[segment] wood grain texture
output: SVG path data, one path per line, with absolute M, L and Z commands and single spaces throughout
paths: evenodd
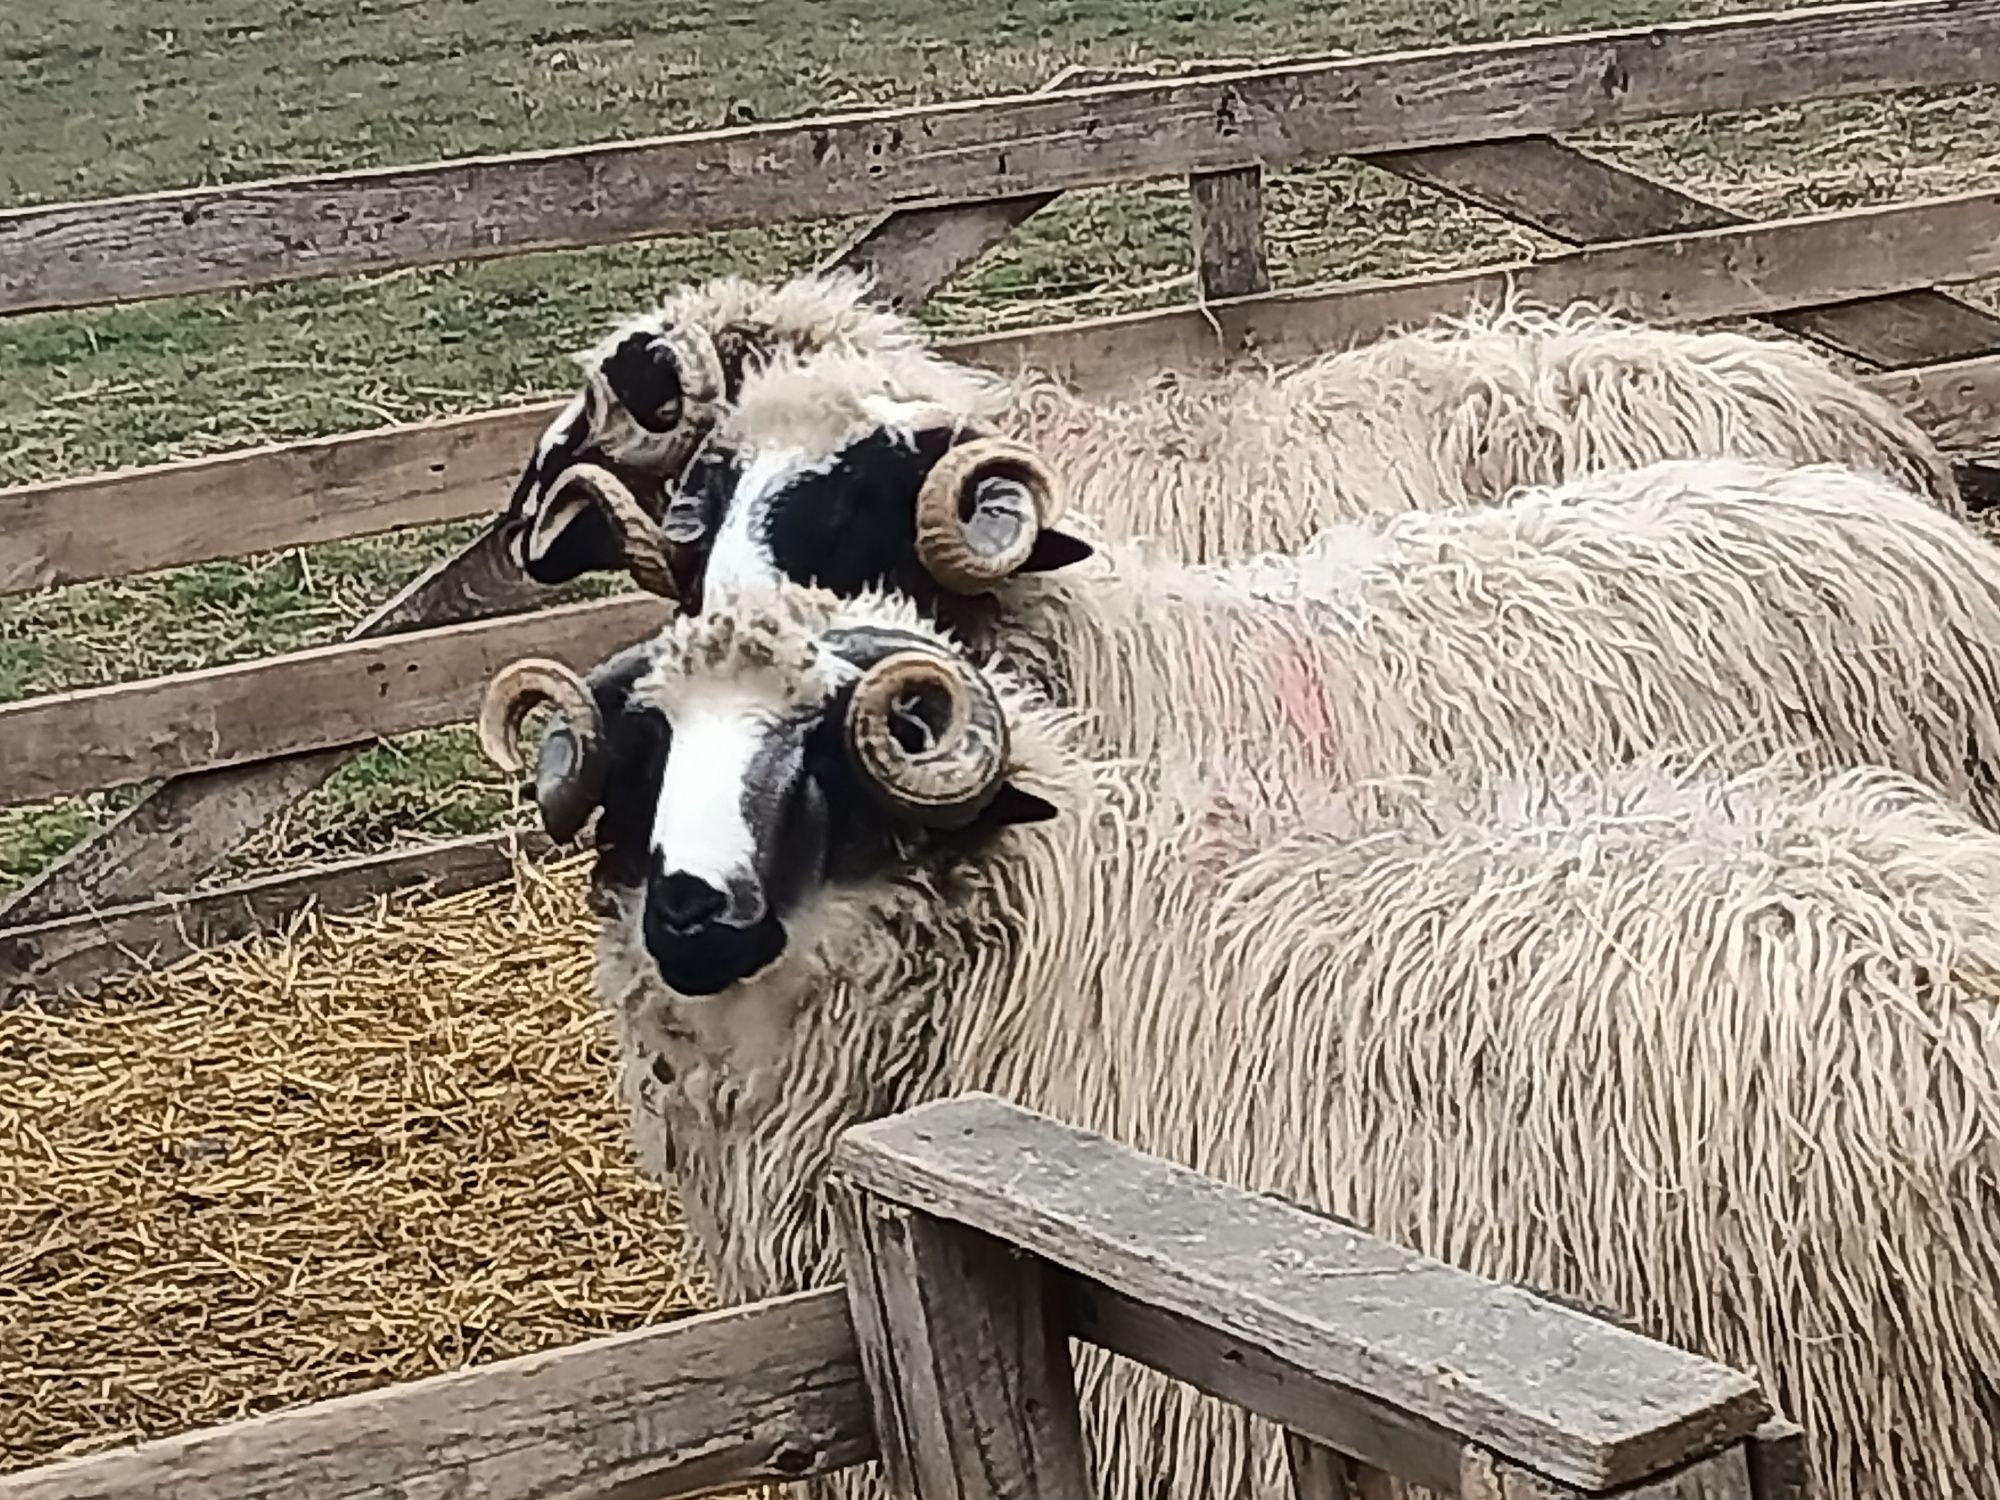
M 282 926 L 309 910 L 331 915 L 366 910 L 387 894 L 420 887 L 436 898 L 497 883 L 512 874 L 516 850 L 538 857 L 551 847 L 539 831 L 511 830 L 363 857 L 238 883 L 211 892 L 171 897 L 25 927 L 0 928 L 0 1008 L 36 996 L 43 1000 L 89 994 L 104 981 L 126 974 L 156 970 L 203 949 Z
M 1752 1500 L 1746 1445 L 1738 1442 L 1721 1452 L 1700 1459 L 1678 1469 L 1617 1491 L 1617 1500 Z M 1576 1500 L 1598 1492 L 1572 1486 L 1518 1466 L 1505 1459 L 1476 1448 L 1468 1448 L 1458 1493 L 1462 1500 Z
M 1268 291 L 1271 283 L 1264 229 L 1264 200 L 1261 168 L 1251 167 L 1226 172 L 1191 175 L 1189 181 L 1196 284 L 1203 299 L 1252 295 Z
M 1804 1430 L 1789 1419 L 1775 1416 L 1760 1427 L 1751 1439 L 1749 1450 L 1750 1489 L 1755 1500 L 1807 1500 L 1810 1493 L 1810 1475 Z
M 1206 172 L 1356 152 L 1406 150 L 1505 135 L 1539 134 L 1821 98 L 1993 82 L 2000 53 L 2000 0 L 1894 0 L 1202 76 L 850 115 L 583 148 L 180 191 L 0 213 L 0 312 L 15 313 L 570 247 L 1046 192 L 1176 173 Z
M 0 1500 L 370 1500 L 383 1496 L 472 1497 L 489 1500 L 657 1500 L 822 1474 L 863 1461 L 874 1452 L 864 1389 L 843 1292 L 836 1288 L 737 1308 L 0 1477 Z
M 1544 136 L 1367 156 L 1365 160 L 1416 183 L 1436 188 L 1570 243 L 1611 242 L 1727 227 L 1751 222 L 1747 217 Z M 1898 367 L 2000 353 L 2000 318 L 1945 293 L 1921 289 L 1841 304 L 1769 313 L 1767 321 L 1788 332 L 1877 366 Z
M 541 404 L 0 490 L 0 594 L 69 584 L 490 514 L 502 507 L 530 448 L 560 404 Z
M 1751 1377 L 1370 1237 L 1341 1223 L 1214 1181 L 986 1095 L 928 1105 L 848 1132 L 836 1152 L 836 1168 L 856 1187 L 895 1204 L 982 1231 L 1119 1292 L 1254 1346 L 1326 1383 L 1330 1399 L 1353 1390 L 1480 1444 L 1511 1463 L 1585 1490 L 1637 1484 L 1749 1435 L 1771 1412 Z
M 363 745 L 381 737 L 465 721 L 472 717 L 487 683 L 500 667 L 523 656 L 551 657 L 580 671 L 665 624 L 672 606 L 653 595 L 630 594 L 538 613 L 330 646 L 229 666 L 24 700 L 0 707 L 0 805 L 28 803 L 119 785 L 339 746 Z
M 901 1500 L 1089 1500 L 1084 1447 L 1067 1337 L 1044 1290 L 1043 1264 L 985 1235 L 888 1204 L 836 1182 L 836 1210 L 853 1320 L 890 1490 Z
M 1377 1470 L 1372 1470 L 1334 1449 L 1289 1431 L 1285 1436 L 1287 1467 L 1295 1500 L 1391 1500 L 1392 1494 L 1388 1477 Z
M 1967 451 L 1985 450 L 2000 442 L 2000 355 L 1872 376 L 1865 382 L 1904 410 L 1945 449 Z
M 1543 258 L 1420 278 L 1346 284 L 1100 318 L 967 340 L 958 345 L 959 356 L 1005 370 L 1031 365 L 1091 392 L 1120 388 L 1140 369 L 1215 369 L 1246 355 L 1281 364 L 1369 341 L 1389 332 L 1515 293 L 1550 307 L 1588 301 L 1656 323 L 1695 324 L 1984 277 L 2000 271 L 2000 193 L 1979 193 L 1587 247 Z

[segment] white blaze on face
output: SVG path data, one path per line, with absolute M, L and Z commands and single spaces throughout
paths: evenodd
M 538 559 L 544 556 L 562 531 L 590 501 L 581 490 L 571 490 L 559 504 L 549 504 L 550 485 L 557 476 L 549 471 L 556 451 L 574 441 L 586 420 L 586 401 L 578 394 L 548 427 L 536 447 L 533 464 L 537 488 L 525 501 L 533 520 L 523 543 L 528 558 Z
M 715 590 L 776 581 L 779 575 L 763 539 L 766 534 L 765 518 L 774 497 L 803 476 L 830 468 L 831 461 L 816 466 L 798 449 L 758 454 L 744 467 L 732 493 L 704 567 L 704 586 Z
M 752 799 L 763 792 L 756 773 L 773 752 L 775 716 L 767 702 L 739 689 L 712 684 L 676 703 L 671 714 L 672 740 L 655 815 L 651 844 L 664 874 L 685 873 L 732 894 L 757 885 L 757 836 L 747 816 Z

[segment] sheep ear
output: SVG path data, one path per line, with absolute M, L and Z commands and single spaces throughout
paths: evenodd
M 1052 529 L 1045 529 L 1039 532 L 1027 559 L 1017 571 L 1022 573 L 1050 571 L 1079 563 L 1094 555 L 1095 549 L 1088 543 L 1063 531 Z
M 995 827 L 1003 827 L 1015 824 L 1048 821 L 1058 816 L 1058 809 L 1045 799 L 1017 787 L 1010 782 L 1003 783 L 994 799 L 980 815 L 981 821 Z
M 610 393 L 643 429 L 656 434 L 672 432 L 680 422 L 683 397 L 681 374 L 676 356 L 665 338 L 639 331 L 628 336 L 604 359 L 600 370 Z

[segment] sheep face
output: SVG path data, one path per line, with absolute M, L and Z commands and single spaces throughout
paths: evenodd
M 726 597 L 721 610 L 679 618 L 655 640 L 612 659 L 560 701 L 566 715 L 545 734 L 536 790 L 552 833 L 568 826 L 560 813 L 593 798 L 602 810 L 598 827 L 600 912 L 633 912 L 636 934 L 669 990 L 688 997 L 714 996 L 765 971 L 785 957 L 793 930 L 826 908 L 833 895 L 891 871 L 913 842 L 978 837 L 1009 824 L 1052 816 L 1051 805 L 1010 784 L 1008 715 L 995 688 L 941 638 L 916 623 L 884 623 L 881 610 L 851 618 L 836 595 L 782 586 Z M 481 727 L 490 752 L 521 716 L 508 687 L 521 668 L 498 676 Z M 616 887 L 643 897 L 620 902 Z
M 780 360 L 747 380 L 737 403 L 691 463 L 667 512 L 666 531 L 673 541 L 699 555 L 700 588 L 725 589 L 789 580 L 852 598 L 867 590 L 892 589 L 926 603 L 939 592 L 983 594 L 1014 573 L 1063 567 L 1090 555 L 1089 545 L 1053 527 L 1062 509 L 1055 479 L 1036 453 L 990 434 L 991 387 L 970 373 L 935 364 L 917 381 L 847 351 L 825 351 L 808 358 Z
M 713 422 L 718 404 L 741 377 L 747 342 L 729 329 L 711 339 L 705 331 L 654 322 L 630 331 L 590 360 L 585 386 L 547 426 L 516 485 L 501 525 L 514 564 L 540 583 L 555 586 L 592 571 L 615 571 L 628 565 L 627 543 L 587 493 L 564 485 L 565 477 L 581 464 L 607 468 L 635 493 L 645 511 L 656 523 L 686 463 Z

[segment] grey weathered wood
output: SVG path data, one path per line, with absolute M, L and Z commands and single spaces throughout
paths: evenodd
M 330 915 L 366 910 L 385 895 L 421 886 L 436 898 L 497 883 L 513 872 L 516 849 L 533 857 L 547 852 L 548 842 L 538 831 L 512 830 L 362 857 L 235 884 L 214 891 L 171 897 L 25 927 L 0 929 L 0 1007 L 35 996 L 45 999 L 88 993 L 106 981 L 127 974 L 157 970 L 201 950 L 285 925 L 308 909 Z
M 1619 1500 L 1752 1500 L 1746 1445 L 1738 1443 L 1725 1450 L 1616 1492 Z M 1459 1490 L 1460 1500 L 1576 1500 L 1594 1492 L 1576 1488 L 1477 1448 L 1467 1448 Z
M 1752 1437 L 1749 1449 L 1750 1490 L 1756 1500 L 1806 1500 L 1810 1493 L 1808 1458 L 1804 1431 L 1795 1423 L 1782 1417 L 1774 1417 L 1761 1426 Z
M 901 1206 L 960 1223 L 1024 1248 L 1137 1301 L 1151 1303 L 1272 1354 L 1339 1391 L 1358 1391 L 1481 1444 L 1514 1463 L 1579 1487 L 1605 1489 L 1650 1478 L 1750 1433 L 1771 1412 L 1751 1377 L 1362 1234 L 1335 1221 L 1226 1185 L 983 1095 L 926 1106 L 849 1132 L 836 1150 L 836 1166 L 854 1185 Z
M 1566 130 L 1855 94 L 1993 82 L 2000 50 L 2000 0 L 1897 0 L 1383 56 L 791 122 L 551 152 L 182 191 L 0 213 L 0 311 L 20 312 L 637 239 L 1054 191 L 1146 177 Z
M 2000 270 L 2000 194 L 1983 193 L 1587 247 L 1538 259 L 1406 280 L 1354 283 L 1205 303 L 965 340 L 958 356 L 1007 370 L 1027 363 L 1090 391 L 1128 383 L 1133 369 L 1212 369 L 1249 354 L 1280 364 L 1350 345 L 1514 292 L 1547 306 L 1589 301 L 1660 323 L 1701 323 L 1982 277 Z
M 270 817 L 326 780 L 356 751 L 343 747 L 169 780 L 48 868 L 0 910 L 0 927 L 39 923 L 185 890 Z M 350 641 L 390 635 L 437 623 L 486 618 L 546 602 L 548 593 L 517 571 L 494 529 L 490 527 L 459 552 L 433 566 L 349 633 Z
M 1285 1434 L 1287 1462 L 1295 1500 L 1390 1500 L 1388 1477 L 1327 1446 L 1294 1432 Z
M 2000 355 L 1874 375 L 1863 382 L 1902 408 L 1944 448 L 1956 450 L 1981 450 L 2000 440 Z
M 1043 1265 L 984 1235 L 879 1201 L 836 1182 L 836 1221 L 842 1241 L 849 1297 L 885 1470 L 893 1494 L 907 1500 L 1088 1500 L 1084 1449 L 1067 1337 L 1045 1292 Z
M 447 626 L 375 640 L 355 641 L 226 666 L 0 704 L 0 805 L 30 803 L 102 788 L 327 748 L 370 743 L 373 739 L 470 720 L 489 681 L 500 668 L 521 657 L 548 657 L 582 671 L 669 620 L 672 604 L 653 595 L 627 594 L 526 615 Z
M 844 1293 L 833 1288 L 727 1310 L 0 1477 L 0 1500 L 371 1500 L 386 1496 L 477 1496 L 481 1500 L 557 1500 L 557 1496 L 657 1500 L 823 1474 L 864 1461 L 875 1451 Z
M 0 594 L 99 579 L 492 514 L 504 499 L 533 441 L 558 408 L 557 402 L 524 407 L 0 489 Z
M 1264 230 L 1264 205 L 1261 168 L 1251 167 L 1225 172 L 1192 175 L 1189 180 L 1197 288 L 1204 299 L 1251 295 L 1267 291 L 1271 284 Z
M 1571 243 L 1616 241 L 1719 228 L 1751 222 L 1748 217 L 1546 137 L 1366 156 L 1364 160 L 1425 186 L 1437 188 Z M 1869 363 L 1894 367 L 2000 353 L 2000 319 L 1959 299 L 1928 289 L 1826 306 L 1768 313 L 1771 324 Z
M 1441 1496 L 1456 1494 L 1464 1437 L 1369 1393 L 1348 1387 L 1333 1395 L 1325 1377 L 1270 1353 L 1256 1342 L 1073 1275 L 1059 1284 L 1062 1304 L 1068 1308 L 1073 1335 L 1128 1359 L 1165 1372 L 1217 1398 L 1245 1408 L 1303 1438 L 1352 1457 L 1367 1469 L 1394 1474 Z
M 872 274 L 876 299 L 898 309 L 913 309 L 1062 194 L 1050 190 L 978 202 L 942 204 L 886 214 L 825 264 L 864 270 Z M 1101 86 L 1127 76 L 1131 70 L 1073 65 L 1056 74 L 1039 92 L 1043 94 Z

